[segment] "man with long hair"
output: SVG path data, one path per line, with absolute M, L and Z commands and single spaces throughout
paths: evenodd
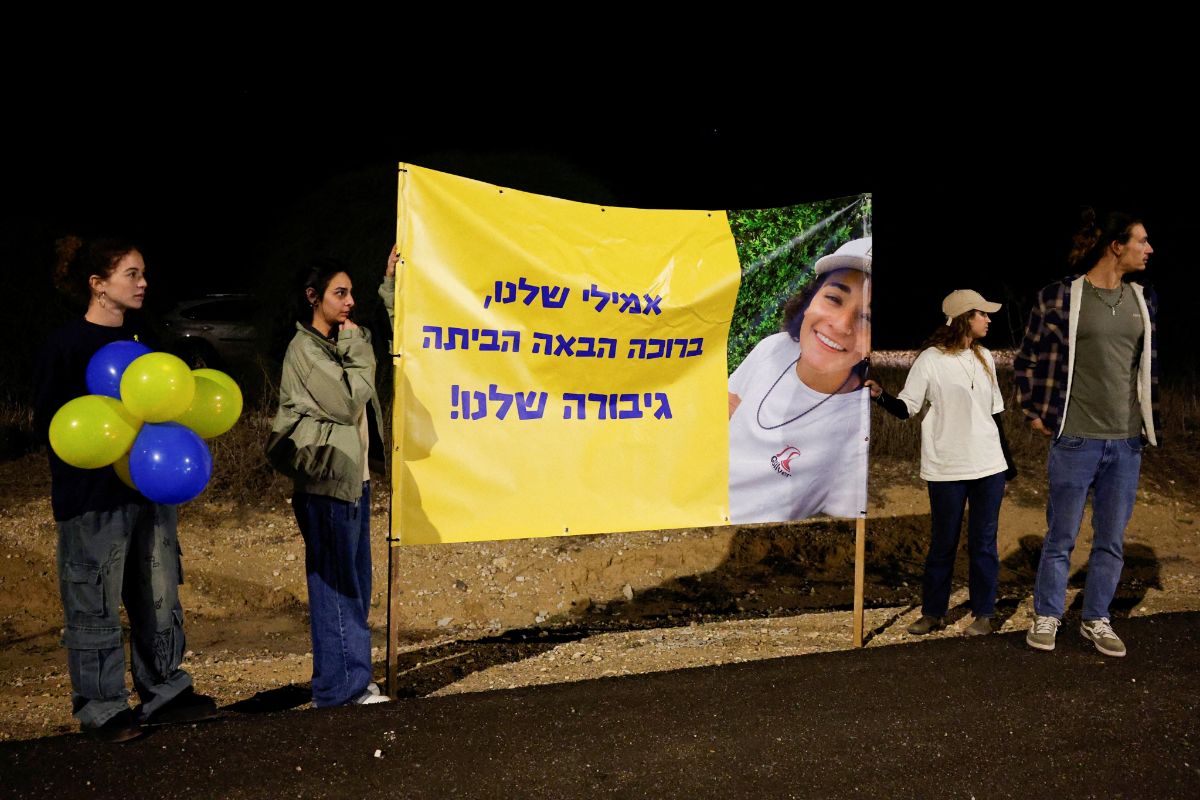
M 1053 283 L 1041 290 L 1014 367 L 1023 410 L 1034 430 L 1053 439 L 1048 460 L 1047 530 L 1034 588 L 1035 620 L 1025 639 L 1035 649 L 1051 651 L 1063 614 L 1070 561 L 1089 491 L 1092 495 L 1094 533 L 1083 600 L 1081 634 L 1105 655 L 1123 657 L 1127 649 L 1110 625 L 1109 610 L 1123 567 L 1123 538 L 1136 498 L 1143 444 L 1158 445 L 1156 420 L 1158 367 L 1155 332 L 1157 303 L 1154 291 L 1129 280 L 1145 270 L 1152 248 L 1143 222 L 1127 214 L 1111 213 L 1099 218 L 1087 208 L 1068 261 L 1084 273 Z

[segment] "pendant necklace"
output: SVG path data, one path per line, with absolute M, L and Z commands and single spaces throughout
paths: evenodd
M 969 374 L 961 359 L 961 353 L 955 355 L 955 361 L 963 371 L 969 381 L 971 390 L 974 389 L 975 362 L 970 349 L 966 349 L 966 353 L 971 361 L 972 366 Z
M 1085 274 L 1084 279 L 1087 284 L 1095 295 L 1105 306 L 1109 308 L 1112 316 L 1115 316 L 1117 307 L 1121 304 L 1124 294 L 1124 290 L 1125 284 L 1123 280 L 1120 284 L 1120 293 L 1115 303 L 1111 304 L 1106 300 L 1099 290 L 1090 280 Z
M 848 383 L 854 374 L 852 369 L 837 391 L 826 396 L 816 403 L 790 419 L 775 425 L 767 426 L 762 423 L 761 414 L 764 405 L 768 397 L 784 376 L 798 364 L 800 357 L 798 357 L 789 364 L 763 396 L 757 408 L 756 421 L 760 428 L 764 430 L 773 430 L 787 425 L 799 419 L 819 407 L 841 391 Z

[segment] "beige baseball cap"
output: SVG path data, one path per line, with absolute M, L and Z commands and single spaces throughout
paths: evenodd
M 814 266 L 815 275 L 820 275 L 839 269 L 853 269 L 869 274 L 871 270 L 872 256 L 872 236 L 849 241 L 840 246 L 834 253 L 826 255 L 817 260 Z
M 967 289 L 960 289 L 952 292 L 943 300 L 942 309 L 947 318 L 947 325 L 955 317 L 972 310 L 978 310 L 988 313 L 994 313 L 1001 308 L 1002 304 L 989 301 L 976 291 Z

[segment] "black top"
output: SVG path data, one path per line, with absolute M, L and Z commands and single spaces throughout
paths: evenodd
M 79 318 L 64 325 L 50 334 L 35 365 L 33 379 L 34 428 L 41 441 L 48 444 L 48 431 L 53 416 L 66 402 L 89 393 L 86 386 L 86 369 L 91 358 L 98 349 L 114 341 L 135 339 L 145 343 L 141 327 L 130 318 L 123 327 L 107 327 Z M 51 499 L 54 518 L 60 521 L 71 519 L 89 511 L 105 511 L 130 502 L 145 501 L 143 497 L 122 483 L 112 468 L 80 469 L 66 464 L 48 447 L 52 481 Z

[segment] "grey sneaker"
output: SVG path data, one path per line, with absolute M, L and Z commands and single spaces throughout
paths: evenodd
M 1122 657 L 1126 655 L 1126 647 L 1113 630 L 1107 617 L 1094 620 L 1086 620 L 1082 622 L 1080 630 L 1084 638 L 1091 640 L 1098 651 L 1105 655 L 1116 657 Z
M 970 636 L 987 635 L 992 634 L 991 618 L 984 616 L 977 616 L 969 626 L 964 631 L 964 635 Z
M 1057 617 L 1045 616 L 1036 616 L 1034 623 L 1028 632 L 1026 638 L 1026 643 L 1036 649 L 1050 651 L 1055 650 L 1055 640 L 1060 621 Z
M 926 615 L 922 615 L 919 619 L 907 627 L 907 632 L 912 635 L 925 635 L 933 631 L 938 630 L 944 627 L 944 622 L 943 618 Z

